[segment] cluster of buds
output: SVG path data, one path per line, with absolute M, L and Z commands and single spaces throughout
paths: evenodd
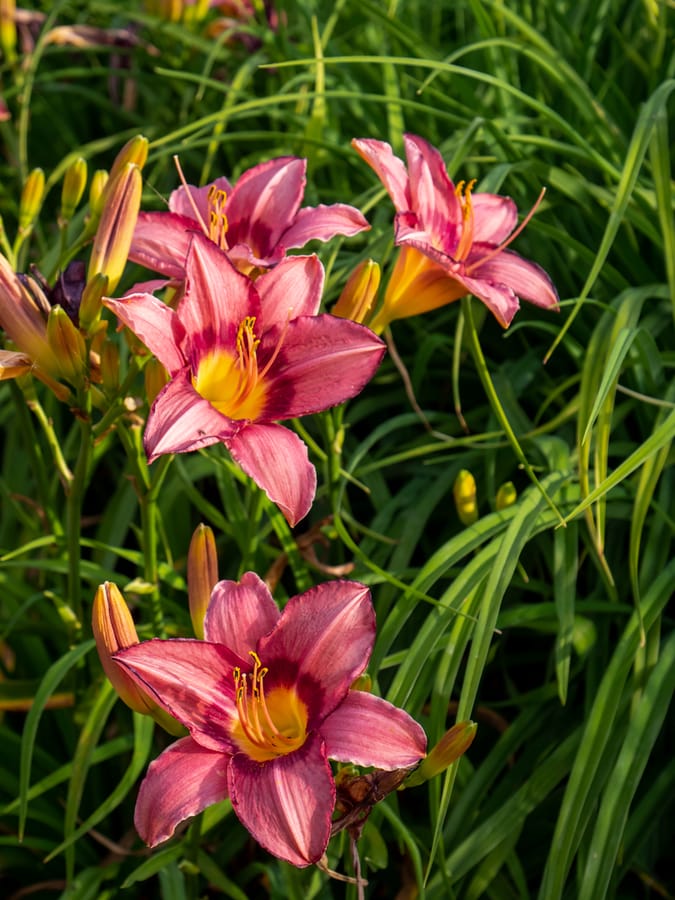
M 461 469 L 456 478 L 453 487 L 453 494 L 456 510 L 459 518 L 463 525 L 469 526 L 475 523 L 479 517 L 476 481 L 472 473 L 465 469 Z M 495 496 L 494 504 L 496 511 L 501 511 L 515 504 L 517 500 L 517 492 L 513 483 L 509 480 L 499 487 Z

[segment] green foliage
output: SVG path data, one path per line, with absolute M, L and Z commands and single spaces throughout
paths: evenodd
M 190 184 L 237 176 L 257 162 L 288 153 L 309 159 L 305 204 L 351 202 L 369 217 L 371 232 L 310 247 L 326 265 L 325 309 L 329 311 L 356 264 L 372 256 L 389 276 L 393 259 L 392 204 L 349 144 L 354 136 L 388 140 L 398 154 L 406 131 L 439 146 L 454 180 L 477 178 L 477 190 L 509 194 L 524 214 L 546 185 L 546 197 L 514 248 L 549 272 L 561 296 L 559 315 L 525 304 L 505 333 L 473 298 L 391 325 L 393 350 L 363 393 L 344 407 L 293 423 L 319 472 L 317 499 L 308 519 L 295 530 L 219 446 L 147 465 L 141 448 L 144 361 L 119 337 L 122 390 L 106 409 L 68 408 L 37 381 L 1 382 L 0 393 L 0 894 L 10 899 L 30 889 L 64 898 L 357 898 L 358 891 L 314 867 L 299 871 L 255 846 L 225 801 L 209 809 L 169 844 L 149 852 L 134 833 L 133 807 L 139 779 L 170 739 L 151 721 L 118 704 L 92 649 L 91 606 L 97 584 L 114 580 L 127 593 L 141 637 L 191 635 L 186 589 L 186 555 L 193 529 L 203 521 L 216 532 L 221 579 L 269 573 L 279 602 L 339 573 L 369 584 L 379 627 L 369 670 L 374 692 L 403 707 L 423 724 L 432 746 L 455 721 L 472 717 L 479 725 L 475 744 L 444 775 L 375 805 L 358 845 L 368 897 L 581 899 L 675 896 L 671 870 L 675 661 L 671 598 L 675 592 L 675 389 L 675 237 L 670 125 L 675 83 L 672 5 L 649 0 L 582 2 L 354 0 L 278 0 L 274 29 L 262 11 L 242 25 L 215 27 L 224 14 L 212 8 L 201 22 L 162 18 L 151 3 L 61 0 L 24 13 L 14 59 L 4 39 L 0 87 L 10 118 L 0 122 L 0 248 L 23 273 L 33 263 L 52 280 L 68 246 L 86 259 L 84 207 L 61 229 L 58 223 L 63 175 L 78 156 L 93 170 L 108 167 L 127 138 L 142 132 L 150 141 L 142 208 L 161 209 L 177 184 L 175 153 Z M 45 200 L 31 234 L 13 244 L 23 181 L 38 166 L 46 172 Z M 469 469 L 477 482 L 479 519 L 465 528 L 452 506 L 452 485 L 460 469 Z M 328 867 L 350 877 L 355 869 L 344 832 L 328 845 Z M 515 505 L 496 510 L 496 490 L 510 480 L 518 491 Z M 118 295 L 146 276 L 129 265 Z

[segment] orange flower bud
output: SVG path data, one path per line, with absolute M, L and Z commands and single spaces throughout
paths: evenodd
M 517 499 L 517 492 L 513 483 L 509 481 L 500 486 L 496 494 L 495 503 L 496 510 L 499 511 L 507 508 L 515 503 Z
M 372 677 L 367 673 L 363 673 L 354 680 L 349 689 L 364 692 L 370 692 L 372 688 Z
M 337 302 L 331 312 L 336 316 L 349 319 L 360 324 L 367 324 L 371 316 L 373 305 L 377 295 L 380 281 L 380 266 L 370 258 L 357 265 L 351 274 Z
M 102 273 L 98 273 L 88 280 L 83 290 L 79 311 L 79 317 L 80 327 L 89 334 L 93 326 L 98 323 L 102 306 L 101 299 L 108 291 L 108 277 Z
M 19 207 L 19 233 L 24 234 L 30 231 L 39 212 L 44 195 L 45 183 L 45 178 L 43 170 L 39 168 L 34 168 L 27 177 L 22 190 Z
M 137 135 L 129 140 L 121 149 L 118 153 L 112 165 L 108 184 L 110 185 L 126 167 L 130 164 L 137 166 L 139 170 L 143 168 L 147 159 L 148 151 L 148 139 L 141 135 Z
M 12 63 L 16 57 L 16 50 L 17 36 L 15 18 L 15 0 L 0 0 L 0 47 L 7 62 Z
M 456 724 L 448 730 L 404 783 L 404 787 L 414 787 L 441 773 L 464 754 L 473 741 L 477 728 L 477 724 L 468 720 Z
M 478 517 L 476 482 L 473 476 L 468 470 L 462 469 L 459 473 L 454 483 L 453 492 L 457 512 L 461 522 L 465 525 L 470 525 L 477 521 Z
M 116 176 L 112 175 L 104 193 L 104 204 L 93 245 L 88 272 L 88 281 L 99 273 L 108 276 L 108 292 L 114 291 L 124 271 L 140 207 L 142 184 L 140 169 L 134 163 L 127 163 Z
M 194 633 L 200 639 L 204 637 L 203 622 L 213 589 L 218 580 L 218 565 L 215 538 L 212 530 L 208 525 L 200 524 L 193 534 L 187 556 L 187 575 L 189 607 Z
M 115 661 L 112 657 L 118 651 L 139 643 L 137 632 L 129 609 L 120 590 L 114 583 L 106 582 L 97 589 L 92 610 L 92 628 L 100 660 L 105 673 L 120 697 L 132 710 L 150 716 L 172 734 L 179 734 L 183 732 L 182 726 L 152 700 L 136 684 Z
M 30 357 L 23 353 L 18 351 L 10 351 L 0 350 L 0 381 L 12 379 L 28 373 L 31 371 L 33 363 Z
M 60 222 L 64 224 L 70 221 L 83 195 L 87 179 L 87 162 L 82 156 L 73 161 L 66 171 L 64 177 L 62 188 L 61 201 Z

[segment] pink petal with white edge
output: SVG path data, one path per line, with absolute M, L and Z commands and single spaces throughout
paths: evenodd
M 153 271 L 160 272 L 169 278 L 183 280 L 185 261 L 192 236 L 198 227 L 194 219 L 168 212 L 139 212 L 128 259 Z
M 324 853 L 330 837 L 332 814 L 335 802 L 335 788 L 330 765 L 326 759 L 323 743 L 318 735 L 311 735 L 300 750 L 264 763 L 257 763 L 240 753 L 234 756 L 229 769 L 228 788 L 234 811 L 258 843 L 270 853 L 298 867 L 304 867 L 318 861 Z
M 316 207 L 306 207 L 298 211 L 294 221 L 282 236 L 281 241 L 286 248 L 301 248 L 310 240 L 326 241 L 337 235 L 352 236 L 370 228 L 369 223 L 358 209 L 346 204 L 338 203 L 331 205 L 320 204 Z
M 122 324 L 126 325 L 133 332 L 172 375 L 184 367 L 186 362 L 182 347 L 185 336 L 185 331 L 176 314 L 166 303 L 148 293 L 135 293 L 126 295 L 119 299 L 105 298 L 102 303 L 115 314 Z
M 314 316 L 318 311 L 321 300 L 324 280 L 324 268 L 317 255 L 305 256 L 287 257 L 274 269 L 259 276 L 255 282 L 255 287 L 260 297 L 265 331 L 269 329 L 275 324 L 283 325 L 300 316 Z
M 234 666 L 247 667 L 245 662 L 222 645 L 194 639 L 154 639 L 127 647 L 112 656 L 136 682 L 190 731 L 191 735 L 201 746 L 213 751 L 230 752 L 235 746 L 229 738 L 230 725 L 238 718 L 235 703 Z
M 182 453 L 202 448 L 232 436 L 240 426 L 220 413 L 194 389 L 187 372 L 182 371 L 161 390 L 151 408 L 144 434 L 144 447 L 150 463 L 159 456 L 167 453 Z
M 479 192 L 471 195 L 471 201 L 474 215 L 473 236 L 473 242 L 499 245 L 509 236 L 516 226 L 518 217 L 516 205 L 511 198 L 493 194 Z
M 250 280 L 238 272 L 224 253 L 212 241 L 200 234 L 194 234 L 186 262 L 186 292 L 175 311 L 184 325 L 190 341 L 192 350 L 191 362 L 194 369 L 203 354 L 223 345 L 232 351 L 236 345 L 236 337 L 240 323 L 248 316 L 257 317 L 260 313 L 259 298 Z
M 259 638 L 271 631 L 279 620 L 280 612 L 267 586 L 258 575 L 252 572 L 246 572 L 239 582 L 224 580 L 217 583 L 212 592 L 204 622 L 204 632 L 206 640 L 223 644 L 243 659 L 248 660 L 249 651 L 256 649 Z
M 280 425 L 252 423 L 242 428 L 240 432 L 224 440 L 232 456 L 245 473 L 249 475 L 265 492 L 271 501 L 279 507 L 292 527 L 308 513 L 316 493 L 316 471 L 309 461 L 307 447 L 296 434 Z
M 460 203 L 455 194 L 455 187 L 447 173 L 444 161 L 439 151 L 421 138 L 414 135 L 404 135 L 404 141 L 407 155 L 411 202 L 411 209 L 417 214 L 419 221 L 436 246 L 448 253 L 455 248 L 458 237 L 457 231 L 462 221 L 462 211 Z
M 558 294 L 550 278 L 540 266 L 509 250 L 504 250 L 491 257 L 484 263 L 478 262 L 475 269 L 471 270 L 471 277 L 482 280 L 486 279 L 492 282 L 508 285 L 520 298 L 527 300 L 538 306 L 549 309 L 557 307 L 559 302 Z M 471 260 L 469 260 L 469 268 L 471 268 Z
M 227 774 L 230 759 L 222 753 L 206 750 L 187 736 L 170 746 L 150 764 L 147 774 L 140 787 L 135 812 L 135 826 L 141 838 L 151 847 L 171 837 L 178 825 L 186 819 L 197 814 L 209 806 L 228 797 Z
M 382 182 L 389 194 L 397 211 L 404 211 L 412 209 L 408 175 L 403 161 L 394 155 L 392 148 L 388 143 L 371 139 L 352 139 L 352 145 L 363 159 L 370 165 Z
M 353 322 L 326 314 L 316 316 L 305 316 L 291 321 L 284 332 L 280 326 L 264 335 L 259 348 L 259 359 L 262 367 L 280 343 L 280 351 L 264 380 L 270 387 L 265 406 L 265 418 L 274 420 L 298 417 L 325 410 L 357 395 L 371 379 L 380 364 L 386 348 L 383 342 L 366 327 Z
M 334 581 L 324 583 L 290 599 L 286 605 L 276 628 L 259 642 L 259 654 L 265 665 L 269 667 L 269 683 L 286 669 L 295 673 L 295 680 L 302 699 L 308 706 L 310 728 L 316 727 L 343 700 L 355 678 L 366 669 L 375 637 L 375 617 L 368 588 L 358 582 L 346 581 Z M 303 678 L 308 683 L 303 691 Z
M 386 770 L 414 766 L 425 756 L 427 743 L 426 736 L 421 726 L 404 711 L 377 696 L 361 691 L 351 690 L 345 699 L 321 725 L 319 730 L 326 743 L 326 753 L 331 758 L 343 762 L 352 762 L 361 766 L 372 766 Z
M 200 230 L 205 226 L 208 232 L 210 219 L 209 194 L 213 188 L 222 191 L 228 196 L 232 191 L 232 187 L 226 178 L 220 177 L 210 184 L 202 187 L 196 187 L 192 185 L 182 186 L 171 193 L 169 200 L 169 207 L 170 211 L 191 219 L 199 225 Z
M 306 160 L 293 157 L 281 157 L 257 165 L 243 173 L 237 182 L 227 202 L 228 231 L 227 235 L 230 246 L 240 243 L 246 243 L 256 256 L 264 258 L 270 254 L 295 218 L 304 193 L 305 182 Z

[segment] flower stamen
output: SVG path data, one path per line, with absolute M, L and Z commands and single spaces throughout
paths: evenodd
M 209 189 L 208 193 L 209 215 L 209 230 L 207 236 L 224 251 L 228 250 L 228 245 L 226 236 L 228 228 L 228 221 L 224 210 L 227 199 L 227 195 L 225 191 L 212 184 Z
M 454 255 L 455 259 L 462 260 L 467 257 L 471 249 L 473 243 L 474 227 L 474 219 L 473 206 L 471 200 L 471 194 L 476 183 L 476 179 L 472 179 L 467 183 L 463 180 L 457 183 L 455 190 L 455 194 L 460 203 L 462 212 L 462 231 L 459 242 Z
M 546 193 L 546 187 L 543 187 L 535 203 L 523 220 L 518 226 L 501 244 L 494 248 L 484 256 L 477 260 L 465 269 L 467 275 L 480 266 L 504 250 L 507 246 L 511 244 L 515 239 L 525 228 L 534 215 L 541 203 Z

